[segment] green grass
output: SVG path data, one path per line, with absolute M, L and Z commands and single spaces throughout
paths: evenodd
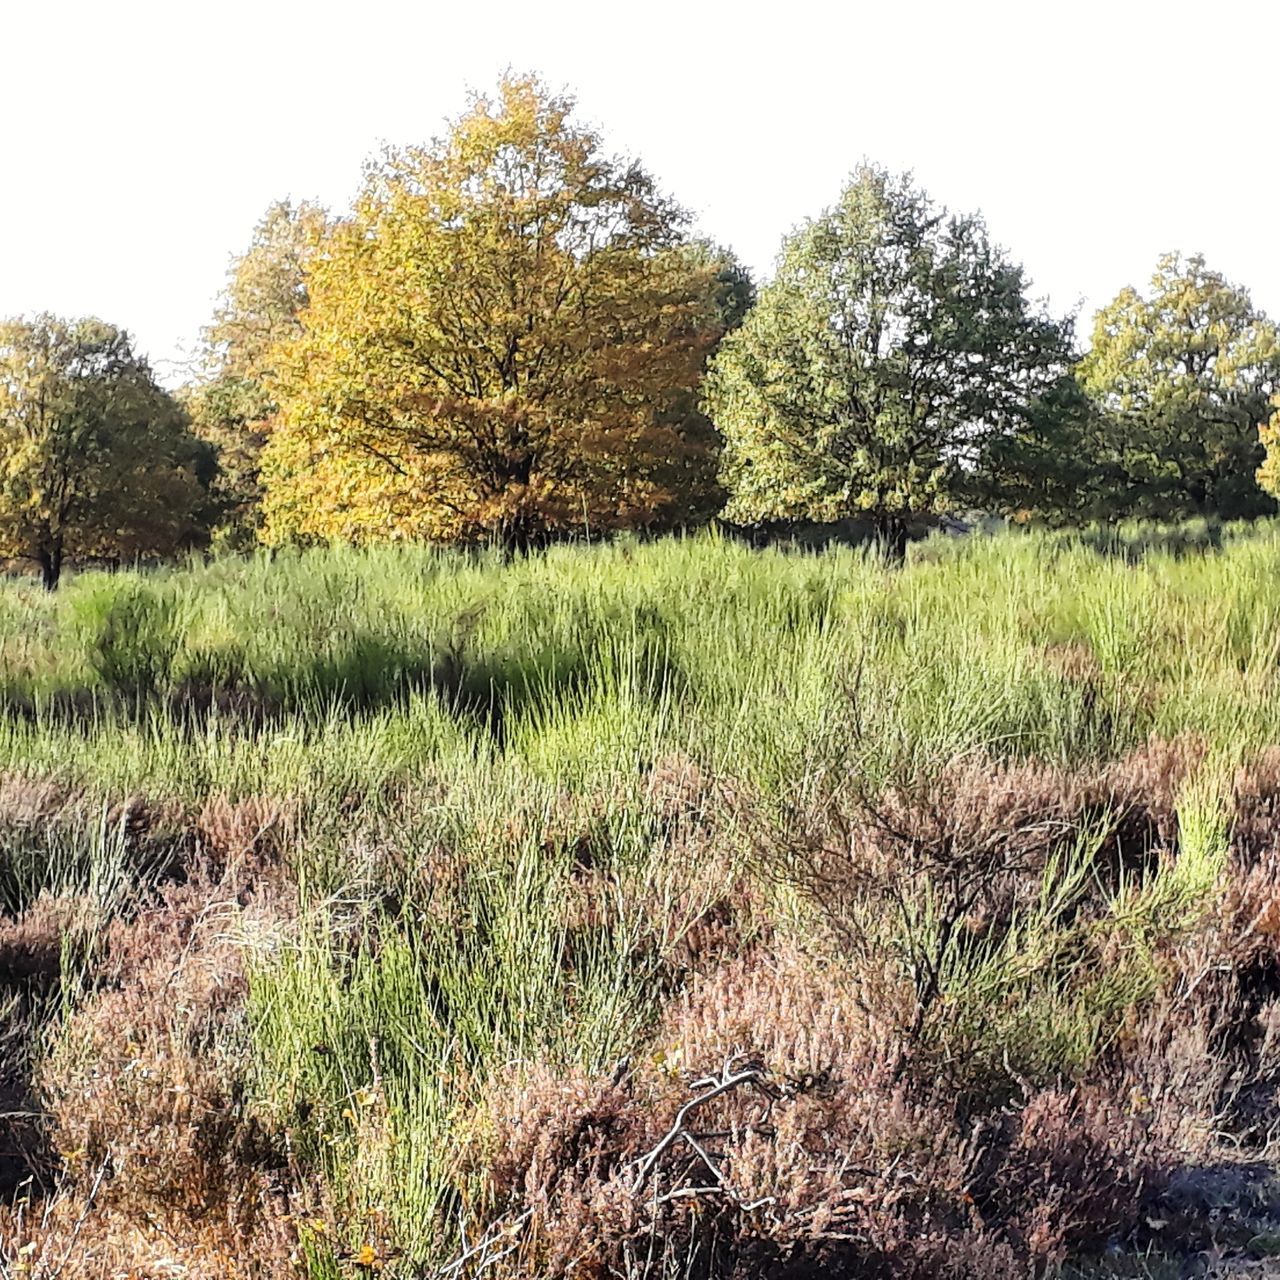
M 558 549 L 517 561 L 411 547 L 258 555 L 137 574 L 76 574 L 55 597 L 14 581 L 0 586 L 0 769 L 82 790 L 87 814 L 135 794 L 195 812 L 210 797 L 280 796 L 299 813 L 299 840 L 286 851 L 300 896 L 290 928 L 246 942 L 252 968 L 247 1015 L 256 1113 L 285 1128 L 354 1225 L 380 1214 L 411 1257 L 440 1260 L 458 1247 L 458 1204 L 481 1205 L 485 1181 L 456 1154 L 493 1079 L 531 1060 L 598 1074 L 643 1043 L 670 980 L 662 958 L 741 865 L 747 836 L 727 820 L 715 836 L 726 867 L 701 880 L 672 858 L 646 787 L 652 770 L 677 759 L 762 808 L 800 804 L 829 780 L 855 776 L 871 787 L 931 773 L 969 753 L 1079 767 L 1118 759 L 1153 736 L 1202 735 L 1210 760 L 1179 805 L 1183 856 L 1153 879 L 1120 886 L 1105 927 L 1124 933 L 1126 962 L 1108 974 L 1074 973 L 1082 945 L 1073 914 L 1093 848 L 1091 831 L 1046 874 L 1039 901 L 990 949 L 946 950 L 942 993 L 965 1036 L 995 1008 L 1003 1039 L 1026 1048 L 1024 1069 L 1048 1075 L 1085 1069 L 1118 1017 L 1158 982 L 1150 946 L 1204 907 L 1224 866 L 1230 769 L 1280 736 L 1280 527 L 1262 526 L 1188 555 L 1178 546 L 1035 534 L 925 543 L 898 569 L 854 549 L 811 554 L 757 551 L 715 536 Z M 0 888 L 12 908 L 45 891 L 118 895 L 124 861 L 107 821 L 7 848 Z M 612 889 L 592 925 L 566 915 L 585 849 Z M 785 886 L 763 890 L 776 929 L 810 928 Z M 922 899 L 918 928 L 939 928 Z
M 851 697 L 867 725 L 889 729 L 878 750 L 902 755 L 950 753 L 981 743 L 1001 752 L 1073 759 L 1115 755 L 1152 733 L 1198 731 L 1225 743 L 1273 741 L 1280 712 L 1271 696 L 1280 654 L 1280 599 L 1272 589 L 1280 537 L 1269 529 L 1214 554 L 1190 557 L 1151 552 L 1136 566 L 1067 540 L 1016 536 L 917 547 L 917 562 L 897 572 L 854 550 L 811 555 L 758 552 L 718 539 L 561 549 L 517 563 L 415 548 L 327 552 L 221 561 L 146 575 L 81 574 L 53 598 L 16 584 L 0 592 L 0 694 L 23 715 L 7 717 L 0 759 L 30 764 L 44 745 L 73 771 L 125 785 L 233 786 L 236 758 L 264 753 L 264 741 L 306 738 L 308 754 L 374 750 L 383 765 L 420 763 L 462 749 L 517 757 L 557 778 L 598 776 L 680 748 L 775 788 L 796 774 L 796 761 L 842 728 Z M 247 741 L 236 715 L 183 724 L 182 710 L 215 692 L 229 705 L 258 707 L 271 727 Z M 1064 674 L 1045 657 L 1075 648 L 1087 656 L 1091 671 Z M 290 783 L 287 749 L 251 766 Z M 99 756 L 103 737 L 111 739 L 110 763 Z

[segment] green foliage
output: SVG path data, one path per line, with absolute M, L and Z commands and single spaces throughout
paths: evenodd
M 1114 466 L 1099 454 L 1098 443 L 1099 422 L 1092 404 L 1075 376 L 1065 377 L 1031 402 L 1026 418 L 1015 430 L 987 441 L 971 479 L 976 504 L 1021 522 L 1058 527 L 1104 522 L 1124 515 L 1112 507 L 1119 478 Z
M 273 203 L 256 227 L 250 247 L 232 263 L 226 288 L 211 325 L 204 331 L 203 374 L 184 394 L 196 431 L 217 450 L 219 469 L 214 492 L 220 515 L 219 542 L 243 549 L 255 540 L 260 507 L 259 458 L 277 408 L 267 382 L 274 371 L 273 350 L 299 332 L 301 313 L 307 305 L 305 267 L 326 233 L 328 217 L 320 206 L 304 201 L 296 207 L 288 202 Z
M 1009 432 L 1026 417 L 1032 399 L 1059 384 L 1069 355 L 1069 329 L 1035 312 L 1026 299 L 1022 271 L 991 243 L 979 217 L 947 215 L 907 178 L 864 166 L 845 189 L 838 204 L 786 241 L 777 274 L 739 331 L 724 342 L 708 380 L 707 405 L 725 439 L 724 477 L 732 496 L 726 515 L 741 522 L 799 518 L 828 521 L 867 512 L 890 542 L 900 542 L 907 516 L 946 510 L 964 501 L 967 469 L 990 438 Z
M 412 547 L 268 554 L 149 574 L 82 574 L 54 599 L 12 583 L 0 593 L 0 694 L 11 704 L 48 709 L 49 721 L 7 723 L 0 738 L 0 766 L 24 758 L 64 761 L 71 774 L 103 768 L 127 790 L 198 785 L 295 787 L 302 777 L 353 768 L 373 781 L 399 761 L 414 768 L 435 752 L 498 750 L 581 785 L 676 749 L 774 790 L 805 769 L 807 759 L 839 745 L 854 685 L 868 726 L 865 766 L 883 774 L 900 764 L 949 757 L 978 741 L 1011 753 L 1072 761 L 1121 754 L 1153 733 L 1201 731 L 1262 746 L 1280 733 L 1268 689 L 1280 617 L 1271 587 L 1277 556 L 1276 532 L 1265 525 L 1222 529 L 1216 539 L 1171 543 L 1168 532 L 1130 530 L 1123 545 L 1075 535 L 1011 535 L 921 543 L 894 575 L 854 550 L 833 550 L 818 556 L 755 551 L 718 537 L 558 549 L 505 564 L 495 557 Z M 164 718 L 121 726 L 110 712 L 114 701 L 130 709 L 148 686 L 162 704 L 201 683 L 236 691 L 291 726 L 270 750 L 235 742 L 231 724 L 210 724 L 208 739 L 173 737 Z M 1097 678 L 1066 679 L 1044 660 L 1045 652 L 1078 648 L 1098 664 Z M 102 721 L 60 726 L 57 709 L 97 694 Z M 367 732 L 387 751 L 359 745 Z
M 1161 259 L 1147 297 L 1127 288 L 1097 316 L 1091 349 L 1080 365 L 1079 378 L 1099 414 L 1101 463 L 1117 475 L 1120 490 L 1112 495 L 1110 514 L 1167 519 L 1211 514 L 1226 519 L 1249 517 L 1275 510 L 1254 480 L 1262 458 L 1257 431 L 1269 416 L 1269 400 L 1280 386 L 1280 332 L 1252 305 L 1247 293 L 1208 268 L 1202 258 L 1170 255 Z
M 127 334 L 95 319 L 69 322 L 45 316 L 0 325 L 0 555 L 37 561 L 46 587 L 56 587 L 65 559 L 126 558 L 169 553 L 201 541 L 214 465 L 207 449 L 191 434 L 185 413 L 155 381 L 146 362 L 135 354 Z
M 1207 267 L 1203 258 L 1162 257 L 1146 295 L 1128 287 L 1096 315 L 1091 348 L 1078 364 L 1079 393 L 1042 403 L 1027 430 L 1002 443 L 987 458 L 995 501 L 1002 509 L 1058 522 L 1251 518 L 1273 512 L 1264 460 L 1272 398 L 1280 387 L 1280 337 L 1274 324 L 1253 306 L 1247 293 Z
M 75 594 L 73 607 L 77 622 L 83 630 L 87 662 L 102 683 L 128 698 L 144 697 L 164 688 L 170 678 L 179 642 L 177 623 L 178 601 L 174 595 L 143 580 L 129 580 L 126 584 L 98 583 Z

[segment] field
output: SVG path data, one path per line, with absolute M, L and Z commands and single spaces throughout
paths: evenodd
M 563 548 L 515 559 L 407 547 L 263 554 L 149 572 L 79 573 L 54 596 L 18 580 L 0 586 L 0 1267 L 6 1277 L 662 1277 L 1182 1275 L 1190 1265 L 1246 1268 L 1280 1247 L 1272 1172 L 1280 1113 L 1280 526 L 1196 539 L 1013 535 L 917 543 L 901 568 L 856 550 L 756 550 L 716 536 Z

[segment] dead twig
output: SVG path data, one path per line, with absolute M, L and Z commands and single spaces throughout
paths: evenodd
M 471 1275 L 477 1275 L 519 1247 L 519 1240 L 512 1240 L 533 1215 L 533 1209 L 529 1208 L 514 1219 L 493 1224 L 481 1239 L 473 1245 L 466 1245 L 458 1256 L 435 1272 L 439 1280 L 460 1274 L 465 1266 L 472 1264 Z
M 772 1196 L 745 1205 L 730 1185 L 716 1160 L 702 1144 L 711 1134 L 697 1134 L 689 1128 L 690 1117 L 713 1100 L 740 1088 L 751 1087 L 763 1092 L 772 1106 L 773 1094 L 762 1066 L 753 1062 L 739 1068 L 737 1056 L 729 1056 L 719 1072 L 694 1081 L 690 1087 L 698 1092 L 681 1106 L 667 1132 L 652 1149 L 631 1163 L 635 1170 L 631 1185 L 632 1195 L 639 1195 L 656 1172 L 663 1157 L 679 1143 L 686 1145 L 715 1180 L 713 1184 L 678 1187 L 661 1193 L 655 1177 L 652 1192 L 652 1203 L 654 1207 L 677 1200 L 713 1195 L 724 1196 L 743 1209 L 754 1210 L 772 1201 Z

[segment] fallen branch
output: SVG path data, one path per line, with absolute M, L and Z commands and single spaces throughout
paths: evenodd
M 473 1275 L 478 1275 L 484 1270 L 512 1252 L 518 1247 L 519 1242 L 506 1243 L 532 1217 L 533 1209 L 529 1208 L 514 1219 L 493 1224 L 475 1245 L 466 1246 L 458 1256 L 438 1270 L 436 1274 L 440 1280 L 459 1274 L 468 1263 L 474 1263 Z M 497 1246 L 505 1243 L 507 1247 L 495 1250 Z
M 689 1199 L 715 1195 L 724 1196 L 740 1207 L 750 1211 L 773 1201 L 772 1196 L 745 1204 L 729 1184 L 717 1162 L 701 1143 L 714 1134 L 696 1134 L 689 1129 L 690 1116 L 714 1100 L 739 1088 L 753 1087 L 762 1091 L 772 1100 L 775 1095 L 768 1087 L 764 1069 L 754 1062 L 737 1070 L 737 1057 L 726 1058 L 719 1074 L 707 1076 L 693 1082 L 691 1088 L 700 1091 L 680 1107 L 669 1130 L 650 1151 L 632 1162 L 635 1172 L 631 1185 L 632 1194 L 638 1196 L 657 1169 L 661 1159 L 679 1143 L 686 1145 L 716 1181 L 711 1185 L 678 1187 L 660 1194 L 655 1181 L 651 1203 L 656 1206 L 679 1199 Z

